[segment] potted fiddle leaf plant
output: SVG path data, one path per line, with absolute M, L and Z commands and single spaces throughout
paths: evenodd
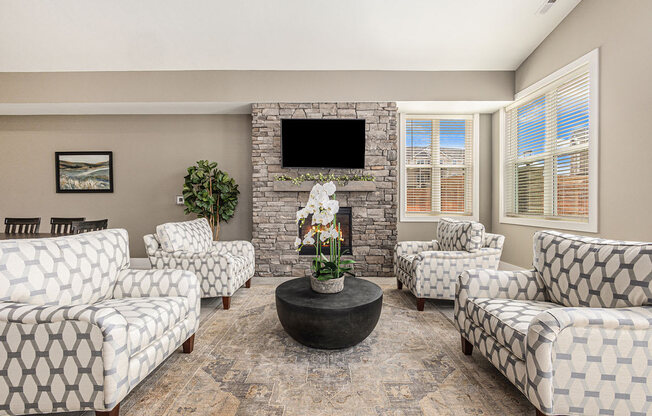
M 343 260 L 342 255 L 347 254 L 342 251 L 342 239 L 341 225 L 337 223 L 337 214 L 339 210 L 339 203 L 335 196 L 336 187 L 332 181 L 322 185 L 318 183 L 312 188 L 307 205 L 297 212 L 297 221 L 301 227 L 310 216 L 312 226 L 302 241 L 298 236 L 295 242 L 295 246 L 299 251 L 303 245 L 311 245 L 315 246 L 316 255 L 311 264 L 311 288 L 318 293 L 337 293 L 343 290 L 345 273 L 354 277 L 352 270 L 353 260 Z M 323 253 L 325 247 L 329 247 L 328 254 Z
M 188 214 L 194 213 L 199 217 L 207 218 L 213 232 L 213 238 L 217 241 L 219 237 L 220 222 L 227 222 L 233 217 L 238 201 L 239 190 L 235 180 L 225 172 L 217 168 L 218 163 L 200 159 L 197 164 L 186 169 L 188 173 L 184 178 L 183 193 L 185 209 L 183 213 Z

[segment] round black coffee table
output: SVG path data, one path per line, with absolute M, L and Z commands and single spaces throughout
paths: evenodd
M 383 293 L 379 286 L 366 280 L 355 278 L 346 278 L 343 291 L 336 294 L 320 294 L 313 291 L 310 286 L 309 278 L 298 278 L 283 283 L 276 288 L 276 306 L 279 319 L 286 332 L 293 338 L 300 343 L 313 348 L 328 349 L 337 349 L 350 347 L 357 344 L 366 338 L 374 329 L 379 319 L 382 307 Z

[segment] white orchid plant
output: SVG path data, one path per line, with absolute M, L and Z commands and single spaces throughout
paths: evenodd
M 342 255 L 347 254 L 342 252 L 341 245 L 343 239 L 341 229 L 341 225 L 337 223 L 337 214 L 339 210 L 339 204 L 335 196 L 336 186 L 332 181 L 324 184 L 315 184 L 310 193 L 309 200 L 305 207 L 298 211 L 296 217 L 297 223 L 302 227 L 308 217 L 312 215 L 312 226 L 302 241 L 298 236 L 295 241 L 295 246 L 298 251 L 305 245 L 315 246 L 316 254 L 311 266 L 311 270 L 315 278 L 322 281 L 338 278 L 348 274 L 353 276 L 352 269 L 353 260 L 341 260 Z M 323 254 L 323 247 L 329 247 L 329 255 Z

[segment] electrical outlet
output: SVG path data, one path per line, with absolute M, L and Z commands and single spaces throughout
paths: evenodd
M 176 204 L 179 205 L 184 205 L 184 197 L 181 195 L 176 195 Z

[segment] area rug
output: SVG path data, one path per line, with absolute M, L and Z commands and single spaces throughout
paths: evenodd
M 534 413 L 533 407 L 488 361 L 475 352 L 470 358 L 461 353 L 459 335 L 452 324 L 452 303 L 428 301 L 424 312 L 417 312 L 414 297 L 407 291 L 399 291 L 385 279 L 378 279 L 384 292 L 383 310 L 379 323 L 370 337 L 357 346 L 341 351 L 314 350 L 298 344 L 285 333 L 276 316 L 274 297 L 275 285 L 256 284 L 249 289 L 242 289 L 233 297 L 230 311 L 223 311 L 219 299 L 202 301 L 202 321 L 196 337 L 194 352 L 189 355 L 176 352 L 131 393 L 121 404 L 121 416 L 149 415 L 484 415 L 521 415 Z

